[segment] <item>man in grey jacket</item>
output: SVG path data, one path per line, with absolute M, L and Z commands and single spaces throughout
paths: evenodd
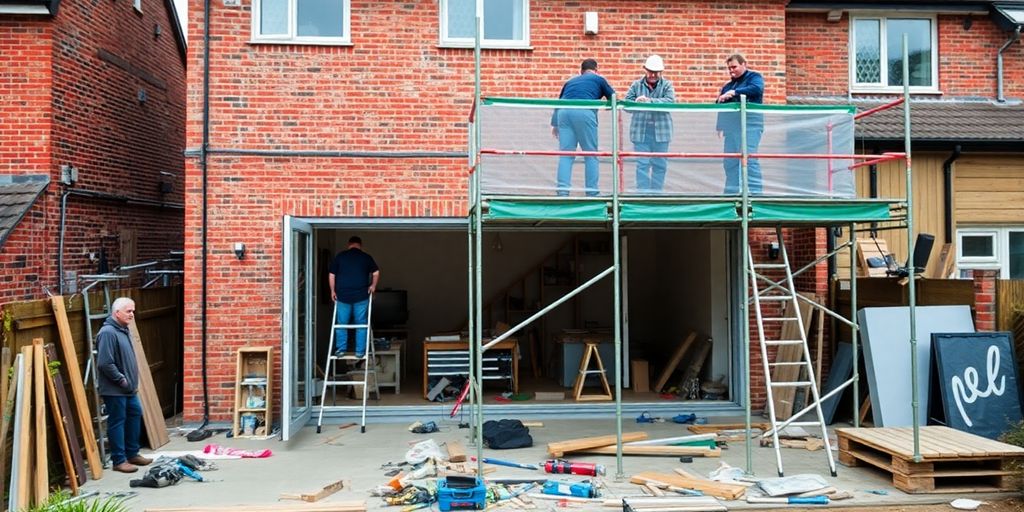
M 152 460 L 139 454 L 142 408 L 137 394 L 139 379 L 138 365 L 128 326 L 134 320 L 135 304 L 131 298 L 120 297 L 113 302 L 111 314 L 101 328 L 97 336 L 98 353 L 97 366 L 99 371 L 98 386 L 108 415 L 107 430 L 113 471 L 132 473 L 138 470 L 137 466 L 150 464 Z

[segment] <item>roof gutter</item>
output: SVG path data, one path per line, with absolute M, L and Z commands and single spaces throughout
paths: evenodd
M 1011 45 L 1020 40 L 1021 30 L 1021 25 L 1017 25 L 1013 33 L 1010 38 L 997 52 L 997 101 L 1001 103 L 1005 103 L 1003 83 L 1003 54 Z

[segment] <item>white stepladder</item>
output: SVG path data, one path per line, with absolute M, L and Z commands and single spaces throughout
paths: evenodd
M 784 477 L 779 438 L 779 431 L 788 426 L 819 427 L 831 475 L 836 476 L 837 472 L 821 407 L 821 402 L 806 337 L 806 331 L 798 303 L 801 298 L 797 293 L 781 230 L 778 226 L 776 232 L 782 263 L 755 263 L 750 246 L 746 248 L 746 257 L 749 268 L 753 304 L 756 316 L 757 330 L 767 392 L 767 401 L 771 430 L 761 435 L 765 437 L 771 435 L 776 458 L 779 477 Z M 775 389 L 784 387 L 806 389 L 810 403 L 804 410 L 781 422 L 777 420 L 774 401 Z M 796 322 L 799 334 L 798 339 L 767 340 L 765 334 L 765 322 Z M 768 359 L 768 346 L 801 345 L 800 360 L 770 363 Z M 762 311 L 762 303 L 773 302 L 783 305 L 791 303 L 793 316 L 783 316 L 765 317 Z M 793 366 L 804 371 L 796 373 L 795 381 L 772 381 L 772 369 L 781 366 Z M 766 270 L 784 270 L 786 276 L 779 282 L 760 273 Z M 815 413 L 817 421 L 793 421 L 811 410 Z M 762 288 L 762 282 L 771 283 Z
M 370 374 L 373 374 L 372 384 L 378 401 L 380 396 L 375 367 L 376 363 L 371 323 L 373 299 L 372 294 L 368 300 L 366 324 L 337 324 L 337 302 L 335 302 L 332 317 L 331 339 L 329 344 L 317 426 L 317 434 L 321 433 L 322 427 L 323 414 L 326 407 L 326 396 L 328 386 L 362 386 L 361 432 L 366 433 L 366 407 L 370 384 Z M 362 357 L 357 357 L 353 354 L 347 354 L 340 356 L 335 355 L 335 341 L 339 329 L 361 329 L 366 328 L 366 351 Z M 355 379 L 351 377 L 358 375 L 358 371 L 348 371 L 344 374 L 338 375 L 338 361 L 353 362 L 363 361 L 362 379 Z M 332 389 L 332 403 L 336 397 L 336 389 Z

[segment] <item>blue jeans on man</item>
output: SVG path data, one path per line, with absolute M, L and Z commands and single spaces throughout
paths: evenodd
M 129 396 L 107 395 L 102 396 L 107 414 L 107 431 L 112 465 L 117 466 L 139 455 L 140 446 L 139 441 L 141 431 L 142 413 L 141 401 L 135 393 Z
M 740 158 L 727 158 L 723 161 L 726 177 L 724 194 L 729 195 L 740 194 L 741 162 Z M 759 159 L 749 158 L 747 167 L 748 193 L 754 195 L 763 195 L 763 182 Z M 725 131 L 723 152 L 728 153 L 741 153 L 742 142 L 739 130 Z M 757 152 L 763 131 L 759 129 L 747 129 L 747 153 Z
M 636 157 L 637 164 L 636 173 L 636 188 L 640 194 L 660 192 L 663 190 L 668 161 L 663 157 Z M 654 124 L 652 123 L 646 130 L 644 142 L 634 142 L 634 151 L 641 152 L 663 153 L 668 151 L 669 141 L 659 142 L 655 141 Z
M 340 301 L 336 302 L 337 309 L 336 324 L 361 325 L 366 325 L 368 322 L 368 311 L 369 299 L 354 303 L 348 303 Z M 356 357 L 363 357 L 366 351 L 367 337 L 367 329 L 363 327 L 361 328 L 356 328 L 355 341 L 355 353 Z M 335 347 L 335 353 L 345 352 L 348 345 L 349 328 L 336 328 Z
M 563 109 L 558 111 L 558 134 L 560 151 L 575 151 L 578 145 L 583 151 L 597 151 L 598 145 L 598 125 L 596 111 L 581 109 Z M 558 161 L 556 194 L 560 196 L 568 196 L 571 186 L 574 156 L 561 156 Z M 599 168 L 598 157 L 588 156 L 584 158 L 585 168 L 585 192 L 587 196 L 598 196 Z

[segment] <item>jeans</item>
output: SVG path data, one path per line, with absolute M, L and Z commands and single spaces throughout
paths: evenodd
M 662 157 L 636 157 L 637 161 L 636 176 L 636 189 L 640 193 L 662 192 L 667 168 L 667 159 Z M 650 142 L 634 142 L 635 152 L 667 152 L 669 142 L 655 142 L 651 135 Z
M 726 158 L 723 162 L 726 177 L 724 194 L 729 195 L 740 194 L 740 186 L 741 164 L 739 158 Z M 748 162 L 747 173 L 749 194 L 758 195 L 763 194 L 763 186 L 762 175 L 759 160 L 751 158 Z M 742 142 L 739 130 L 725 131 L 723 153 L 740 153 Z M 747 153 L 755 153 L 758 149 L 762 134 L 762 129 L 747 129 Z
M 337 310 L 336 324 L 359 324 L 366 325 L 368 321 L 368 309 L 369 299 L 354 303 L 347 303 L 339 301 L 336 302 Z M 360 357 L 365 354 L 367 338 L 367 328 L 356 328 L 355 354 Z M 349 329 L 345 328 L 336 328 L 335 351 L 344 351 L 348 344 L 348 333 Z
M 116 466 L 139 454 L 140 447 L 139 442 L 142 418 L 142 409 L 140 400 L 137 395 L 123 396 L 106 395 L 102 396 L 108 416 L 107 421 L 107 430 L 112 464 Z
M 578 109 L 564 109 L 558 111 L 558 125 L 559 147 L 560 151 L 576 151 L 577 145 L 584 151 L 597 151 L 598 144 L 597 129 L 597 115 L 595 111 Z M 567 196 L 571 187 L 572 169 L 575 156 L 561 156 L 558 163 L 556 192 L 560 196 Z M 598 157 L 589 156 L 584 158 L 585 166 L 585 187 L 587 196 L 598 196 L 599 168 Z

